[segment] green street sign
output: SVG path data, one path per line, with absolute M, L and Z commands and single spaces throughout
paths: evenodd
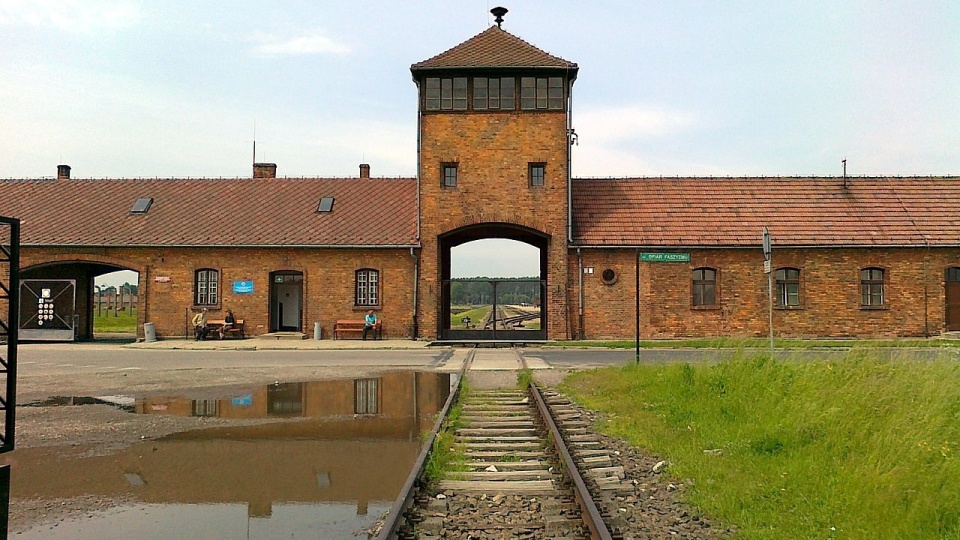
M 676 262 L 681 263 L 686 262 L 690 262 L 690 253 L 651 253 L 641 252 L 640 259 L 643 262 Z

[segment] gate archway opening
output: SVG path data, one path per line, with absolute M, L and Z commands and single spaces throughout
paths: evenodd
M 438 322 L 438 334 L 443 341 L 478 341 L 521 342 L 547 340 L 547 257 L 549 236 L 530 228 L 509 224 L 483 224 L 461 228 L 439 237 L 441 268 L 441 294 Z
M 143 322 L 138 295 L 139 273 L 134 269 L 110 263 L 77 260 L 45 263 L 23 269 L 20 274 L 20 312 L 18 321 L 21 339 L 31 341 L 88 341 L 96 339 L 115 339 L 119 336 L 123 339 L 135 340 L 138 329 Z M 95 324 L 99 306 L 99 315 L 103 318 L 108 308 L 110 317 L 124 312 L 126 325 L 121 332 L 100 332 L 100 338 L 95 333 Z M 115 286 L 111 289 L 96 282 L 98 277 L 121 271 L 133 271 L 132 277 L 127 273 L 127 286 Z M 122 288 L 124 297 L 119 296 Z

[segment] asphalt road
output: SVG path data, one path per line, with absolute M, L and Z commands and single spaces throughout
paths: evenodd
M 336 377 L 339 373 L 363 371 L 368 372 L 399 369 L 458 371 L 469 349 L 432 348 L 377 350 L 165 350 L 124 348 L 117 345 L 85 344 L 25 344 L 20 347 L 18 366 L 18 395 L 34 399 L 40 394 L 54 395 L 58 392 L 91 391 L 98 386 L 105 390 L 144 389 L 230 384 L 238 382 Z M 559 372 L 633 363 L 636 359 L 636 350 L 535 348 L 518 349 L 527 359 L 537 359 Z M 734 357 L 739 353 L 734 350 L 699 349 L 641 349 L 640 362 L 644 364 L 687 362 L 714 362 Z M 960 355 L 956 349 L 891 349 L 875 349 L 874 354 L 890 358 L 931 359 L 946 355 L 955 359 Z M 849 353 L 843 349 L 776 351 L 776 357 L 800 360 L 840 360 Z

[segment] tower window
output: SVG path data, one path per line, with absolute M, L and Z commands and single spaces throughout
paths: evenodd
M 521 77 L 521 110 L 564 110 L 564 98 L 563 77 L 540 78 L 534 77 Z
M 468 102 L 467 85 L 468 80 L 465 76 L 455 78 L 425 78 L 424 107 L 427 111 L 443 110 L 466 110 Z
M 457 187 L 458 175 L 458 165 L 455 163 L 446 163 L 441 165 L 442 179 L 442 187 L 451 188 Z
M 475 110 L 513 110 L 515 106 L 515 78 L 511 77 L 494 78 L 480 77 L 473 78 L 473 103 L 472 108 Z
M 425 110 L 440 110 L 440 104 L 441 86 L 439 78 L 426 78 L 425 99 Z
M 544 186 L 545 176 L 545 163 L 529 163 L 529 182 L 531 187 L 540 187 Z

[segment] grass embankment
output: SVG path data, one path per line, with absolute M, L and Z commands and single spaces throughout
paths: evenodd
M 136 310 L 128 311 L 118 311 L 117 316 L 114 315 L 112 310 L 103 310 L 102 315 L 98 316 L 95 308 L 94 313 L 94 333 L 135 333 L 137 326 L 137 315 Z
M 775 339 L 775 349 L 813 349 L 824 348 L 837 349 L 910 348 L 960 348 L 960 340 L 952 339 L 941 339 L 900 338 L 896 339 L 871 340 L 849 339 Z M 709 349 L 769 349 L 769 340 L 764 338 L 719 338 L 699 338 L 666 340 L 641 340 L 641 348 L 656 348 L 667 349 L 686 348 Z M 547 342 L 544 346 L 567 348 L 591 347 L 621 349 L 634 349 L 637 341 L 632 340 L 596 340 Z
M 686 497 L 706 514 L 738 529 L 737 538 L 762 539 L 805 538 L 847 538 L 870 539 L 960 538 L 960 368 L 953 359 L 914 362 L 906 351 L 901 360 L 879 362 L 863 351 L 852 351 L 840 362 L 773 361 L 761 356 L 710 365 L 656 365 L 613 368 L 574 374 L 564 384 L 564 389 L 588 407 L 609 414 L 600 428 L 668 459 L 670 473 L 680 480 L 693 479 Z

